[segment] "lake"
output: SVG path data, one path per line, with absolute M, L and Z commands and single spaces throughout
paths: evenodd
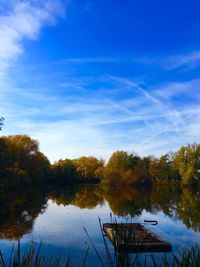
M 12 246 L 19 238 L 23 249 L 33 240 L 37 246 L 42 239 L 43 245 L 42 254 L 48 256 L 60 256 L 65 260 L 69 254 L 72 262 L 79 264 L 82 262 L 86 251 L 89 245 L 88 266 L 101 266 L 101 265 L 87 237 L 83 227 L 86 228 L 95 246 L 104 259 L 105 256 L 104 247 L 98 219 L 99 217 L 102 223 L 110 223 L 110 214 L 120 222 L 142 222 L 145 220 L 158 220 L 158 226 L 145 225 L 146 227 L 157 234 L 162 238 L 172 244 L 173 250 L 176 254 L 177 249 L 190 246 L 193 244 L 200 244 L 200 192 L 192 192 L 186 188 L 182 189 L 177 186 L 168 186 L 156 187 L 152 190 L 120 187 L 110 187 L 95 185 L 84 185 L 75 187 L 59 186 L 52 188 L 45 188 L 37 186 L 27 187 L 16 190 L 0 193 L 0 248 L 8 261 Z M 157 252 L 156 257 L 159 258 L 161 254 Z M 112 244 L 109 246 L 112 251 Z

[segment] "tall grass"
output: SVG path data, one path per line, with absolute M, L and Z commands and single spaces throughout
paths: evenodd
M 147 267 L 151 266 L 156 267 L 200 267 L 200 248 L 196 245 L 186 249 L 180 250 L 177 254 L 169 253 L 167 258 L 165 253 L 159 260 L 152 254 L 147 254 L 137 253 L 133 254 L 127 253 L 123 249 L 117 250 L 117 247 L 114 247 L 114 252 L 110 248 L 108 241 L 105 235 L 101 225 L 101 231 L 103 239 L 105 254 L 106 252 L 106 261 L 98 251 L 90 237 L 86 229 L 85 230 L 87 235 L 96 254 L 98 258 L 96 266 L 111 267 Z M 16 249 L 13 244 L 11 251 L 8 262 L 6 261 L 2 252 L 0 250 L 0 267 L 74 267 L 79 265 L 73 264 L 69 255 L 67 259 L 63 264 L 60 257 L 46 257 L 41 254 L 42 243 L 41 241 L 37 249 L 33 242 L 29 245 L 28 245 L 23 253 L 21 246 L 19 241 Z M 84 256 L 83 262 L 78 266 L 81 267 L 92 267 L 89 262 L 87 264 L 87 260 L 89 249 L 88 247 Z
M 36 248 L 33 241 L 30 245 L 28 245 L 22 255 L 21 252 L 21 245 L 19 240 L 18 242 L 17 249 L 15 249 L 14 244 L 13 244 L 9 258 L 9 262 L 6 262 L 6 261 L 3 254 L 0 249 L 0 267 L 70 267 L 74 266 L 72 267 L 78 266 L 71 263 L 70 256 L 68 255 L 67 261 L 64 263 L 62 262 L 60 257 L 54 257 L 48 258 L 42 255 L 41 252 L 42 244 L 42 240 L 40 243 L 37 249 Z M 79 266 L 84 267 L 86 266 L 86 262 L 89 250 L 89 247 L 86 251 L 82 264 Z
M 161 262 L 162 263 L 158 264 L 154 256 L 151 256 L 152 261 L 154 265 L 152 266 L 157 267 L 200 267 L 200 248 L 196 245 L 194 245 L 190 248 L 179 250 L 177 255 L 176 256 L 173 252 L 171 255 L 171 259 L 166 258 L 166 256 L 164 255 L 161 260 Z

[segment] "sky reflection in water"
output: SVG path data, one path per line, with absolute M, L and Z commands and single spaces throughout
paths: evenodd
M 15 239 L 20 238 L 23 247 L 32 240 L 39 243 L 42 238 L 44 244 L 42 253 L 46 255 L 61 255 L 65 259 L 69 252 L 74 262 L 79 263 L 83 259 L 85 251 L 90 244 L 83 228 L 85 226 L 89 232 L 90 236 L 98 250 L 103 254 L 103 244 L 98 219 L 100 216 L 102 223 L 110 221 L 110 212 L 120 221 L 125 221 L 130 220 L 130 216 L 134 216 L 134 222 L 143 222 L 144 219 L 155 219 L 160 223 L 156 226 L 147 226 L 148 228 L 173 245 L 174 252 L 178 248 L 184 247 L 193 244 L 200 244 L 200 198 L 199 194 L 192 194 L 189 190 L 185 189 L 184 190 L 168 188 L 167 189 L 159 188 L 147 192 L 129 188 L 124 189 L 116 188 L 101 188 L 97 186 L 84 186 L 72 190 L 64 189 L 42 190 L 38 188 L 34 188 L 28 193 L 23 193 L 13 196 L 15 200 L 7 195 L 7 198 L 1 196 L 1 208 L 5 201 L 10 208 L 10 213 L 7 206 L 7 210 L 1 209 L 0 234 L 1 239 L 0 244 L 0 248 L 8 256 L 10 253 L 12 245 Z M 91 266 L 98 260 L 91 247 L 89 257 Z

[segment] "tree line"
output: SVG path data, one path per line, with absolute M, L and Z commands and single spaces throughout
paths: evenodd
M 178 152 L 162 155 L 159 159 L 153 156 L 141 157 L 135 153 L 129 153 L 125 151 L 117 151 L 112 154 L 107 163 L 102 159 L 98 159 L 92 156 L 87 157 L 85 156 L 75 159 L 61 159 L 51 164 L 48 159 L 39 149 L 39 145 L 37 141 L 26 135 L 14 135 L 12 136 L 4 136 L 0 137 L 0 186 L 14 186 L 20 184 L 34 182 L 49 182 L 56 183 L 60 182 L 68 184 L 83 183 L 99 183 L 115 185 L 121 185 L 150 186 L 155 183 L 175 182 L 179 181 L 182 185 L 196 186 L 200 185 L 200 144 L 189 144 L 180 148 Z

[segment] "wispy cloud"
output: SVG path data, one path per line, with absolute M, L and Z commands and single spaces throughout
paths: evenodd
M 196 94 L 197 97 L 198 95 L 199 87 L 200 83 L 200 79 L 198 78 L 196 79 L 195 79 L 183 82 L 177 82 L 179 81 L 173 82 L 169 82 L 164 84 L 164 86 L 161 85 L 159 88 L 154 90 L 155 95 L 163 99 L 163 101 L 170 100 L 170 98 L 176 97 L 178 95 L 183 95 L 190 99 L 192 97 Z
M 1 76 L 6 74 L 7 69 L 14 59 L 15 59 L 21 54 L 23 49 L 22 42 L 25 39 L 37 39 L 41 29 L 44 25 L 49 24 L 55 23 L 56 17 L 64 14 L 64 10 L 60 1 L 58 0 L 49 0 L 45 1 L 33 0 L 22 1 L 18 0 L 9 1 L 5 0 L 3 1 L 1 0 L 1 4 L 10 12 L 4 12 L 4 15 L 0 15 L 0 72 Z
M 62 62 L 70 64 L 77 64 L 94 63 L 118 63 L 124 60 L 125 60 L 125 59 L 114 57 L 79 57 L 81 58 L 76 57 L 74 58 L 70 58 L 62 59 Z
M 86 82 L 84 79 L 82 84 L 78 84 L 86 90 L 85 95 L 62 96 L 48 95 L 43 89 L 37 98 L 34 92 L 27 94 L 25 90 L 20 93 L 24 103 L 28 102 L 29 106 L 23 105 L 23 110 L 20 103 L 16 100 L 11 102 L 4 103 L 4 108 L 0 109 L 6 116 L 6 126 L 3 130 L 4 133 L 25 133 L 29 134 L 40 141 L 42 151 L 44 151 L 52 161 L 62 157 L 63 158 L 67 157 L 74 158 L 83 155 L 93 155 L 108 158 L 114 150 L 121 149 L 131 151 L 135 150 L 142 155 L 166 153 L 169 150 L 176 150 L 180 145 L 197 140 L 198 136 L 199 122 L 200 113 L 199 104 L 193 101 L 196 96 L 193 94 L 190 105 L 178 104 L 174 108 L 174 104 L 169 97 L 165 98 L 165 93 L 169 87 L 168 83 L 163 84 L 150 90 L 146 84 L 146 90 L 138 83 L 134 82 L 130 79 L 122 77 L 107 76 L 107 83 L 113 94 L 108 94 L 106 88 L 102 89 L 101 94 L 97 91 L 91 93 L 87 92 L 87 87 L 94 86 L 92 78 Z M 186 95 L 187 87 L 190 92 L 192 83 L 200 86 L 200 82 L 196 80 L 189 83 L 182 83 Z M 173 95 L 177 98 L 183 93 L 178 89 Z
M 152 66 L 157 66 L 162 68 L 163 69 L 168 71 L 175 70 L 183 69 L 188 71 L 196 68 L 199 67 L 200 63 L 200 51 L 198 50 L 193 50 L 189 52 L 180 52 L 176 54 L 172 54 L 152 55 L 140 55 L 135 57 L 129 58 L 129 62 L 130 61 L 137 63 L 141 65 Z
M 165 68 L 169 70 L 177 69 L 178 68 L 182 68 L 191 69 L 196 67 L 199 66 L 200 62 L 200 51 L 192 51 L 192 52 L 184 54 L 177 55 L 173 55 L 165 59 L 163 63 Z
M 134 90 L 136 90 L 142 94 L 151 104 L 153 104 L 160 114 L 162 114 L 165 119 L 169 122 L 173 124 L 173 126 L 176 126 L 176 124 L 184 124 L 184 120 L 182 118 L 181 114 L 171 105 L 165 101 L 166 102 L 161 101 L 154 93 L 154 91 L 149 92 L 143 88 L 143 87 L 136 83 L 126 79 L 116 78 L 114 76 L 114 79 L 116 79 L 120 82 L 127 84 L 128 86 Z

